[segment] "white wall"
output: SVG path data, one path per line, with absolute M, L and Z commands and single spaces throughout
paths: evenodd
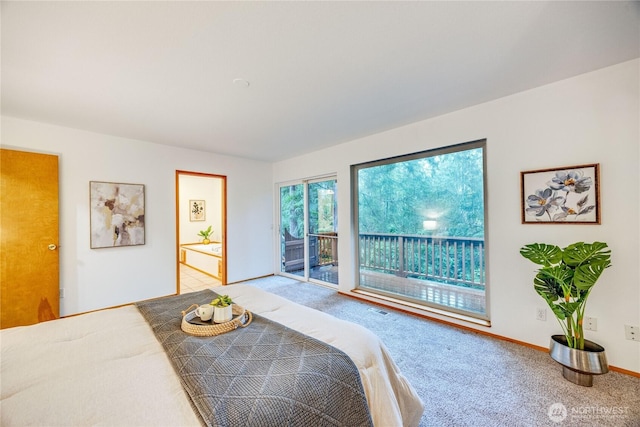
M 177 264 L 175 171 L 179 170 L 226 175 L 228 188 L 228 226 L 227 243 L 228 283 L 273 273 L 271 164 L 121 138 L 2 116 L 2 147 L 59 154 L 60 192 L 60 285 L 65 294 L 60 307 L 62 316 L 176 293 Z M 146 204 L 146 244 L 141 246 L 94 249 L 89 248 L 89 182 L 93 180 L 144 184 Z
M 546 307 L 545 302 L 533 291 L 532 280 L 535 266 L 518 254 L 523 243 L 548 242 L 563 246 L 576 241 L 606 241 L 611 248 L 613 266 L 605 272 L 592 292 L 587 308 L 587 315 L 598 319 L 598 332 L 588 331 L 588 338 L 606 347 L 610 365 L 640 373 L 640 343 L 625 340 L 624 324 L 640 325 L 640 154 L 639 150 L 640 134 L 640 60 L 635 60 L 428 120 L 423 121 L 274 164 L 274 183 L 337 172 L 339 181 L 340 289 L 346 292 L 354 286 L 355 263 L 349 229 L 350 207 L 349 166 L 356 163 L 486 138 L 487 144 L 488 215 L 487 234 L 489 297 L 492 326 L 488 328 L 457 322 L 498 335 L 546 347 L 551 334 L 562 332 L 549 310 L 546 323 L 535 320 L 536 307 Z M 520 215 L 520 171 L 584 164 L 601 163 L 601 225 L 522 225 Z

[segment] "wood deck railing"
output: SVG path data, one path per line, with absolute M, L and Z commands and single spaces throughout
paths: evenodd
M 313 234 L 309 236 L 309 246 L 310 268 L 325 265 L 329 265 L 338 266 L 338 251 L 337 244 L 338 240 L 337 233 L 331 232 L 329 233 Z M 285 232 L 283 271 L 290 272 L 304 269 L 304 239 L 296 238 Z
M 443 283 L 480 289 L 485 289 L 485 271 L 484 240 L 472 238 L 437 237 L 417 235 L 405 235 L 374 233 L 359 234 L 360 265 L 361 269 L 391 274 L 401 277 L 418 278 Z
M 404 278 L 414 278 L 484 290 L 485 284 L 485 271 L 484 240 L 476 238 L 464 238 L 374 233 L 364 233 L 359 236 L 360 270 L 390 274 Z M 338 261 L 337 244 L 338 238 L 336 233 L 310 235 L 310 268 L 325 265 L 337 265 Z M 286 236 L 284 267 L 283 271 L 296 271 L 304 268 L 304 240 Z
M 311 236 L 317 238 L 318 261 L 317 265 L 331 265 L 338 266 L 338 237 L 336 232 L 328 232 L 326 233 L 316 234 Z

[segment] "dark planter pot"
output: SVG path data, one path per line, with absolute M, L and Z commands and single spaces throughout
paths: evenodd
M 601 346 L 591 341 L 585 340 L 584 350 L 575 349 L 567 346 L 567 341 L 565 335 L 553 335 L 551 338 L 550 350 L 549 350 L 551 358 L 563 366 L 563 374 L 564 378 L 576 384 L 589 387 L 593 385 L 593 375 L 598 375 L 608 373 L 608 365 L 604 348 Z

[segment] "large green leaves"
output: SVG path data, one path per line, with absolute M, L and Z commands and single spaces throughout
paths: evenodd
M 598 242 L 591 243 L 577 242 L 566 247 L 563 252 L 562 258 L 565 263 L 570 266 L 578 266 L 587 263 L 592 263 L 610 260 L 610 252 L 606 243 Z
M 584 314 L 584 306 L 592 288 L 595 284 L 604 270 L 611 265 L 610 258 L 610 251 L 606 243 L 598 242 L 591 243 L 577 242 L 562 249 L 557 246 L 540 243 L 534 243 L 523 246 L 520 250 L 522 256 L 541 266 L 534 278 L 534 289 L 548 304 L 563 328 L 570 347 L 581 348 L 584 342 L 584 336 L 582 322 Z
M 574 276 L 574 284 L 578 289 L 585 290 L 589 290 L 596 282 L 606 267 L 607 268 L 611 264 L 609 260 L 602 260 L 595 262 L 591 262 L 588 264 L 582 265 L 576 268 Z
M 573 270 L 565 269 L 558 265 L 554 266 L 546 267 L 540 269 L 534 280 L 534 287 L 537 292 L 542 295 L 543 292 L 551 297 L 552 296 L 556 298 L 566 298 L 566 296 L 571 294 L 571 284 L 574 274 Z
M 553 245 L 534 243 L 523 246 L 520 250 L 522 256 L 539 265 L 550 266 L 559 263 L 562 259 L 563 253 L 560 247 Z
M 578 288 L 584 290 L 589 290 L 596 282 L 604 270 L 611 265 L 610 258 L 610 251 L 606 243 L 599 242 L 595 242 L 591 244 L 579 242 L 566 247 L 563 254 L 563 261 L 569 266 L 575 268 L 574 281 L 574 285 Z

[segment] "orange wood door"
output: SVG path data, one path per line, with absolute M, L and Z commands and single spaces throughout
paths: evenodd
M 0 328 L 33 324 L 59 317 L 59 295 L 58 214 L 58 156 L 1 149 L 0 154 L 1 187 L 0 200 L 1 281 L 0 288 Z

